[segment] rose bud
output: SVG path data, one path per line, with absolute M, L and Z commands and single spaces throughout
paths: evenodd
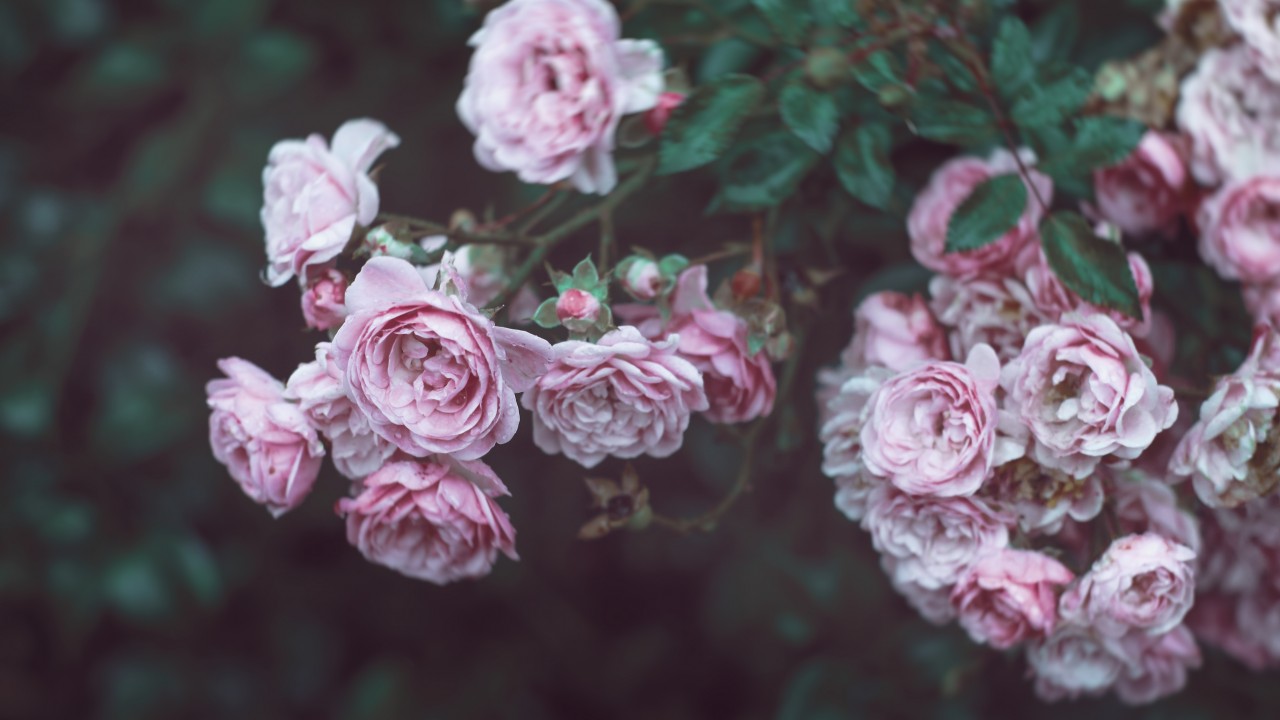
M 643 117 L 646 128 L 655 136 L 660 135 L 674 109 L 684 101 L 685 95 L 681 93 L 668 91 L 663 93 L 658 97 L 657 104 L 648 111 Z
M 618 274 L 622 288 L 635 299 L 645 301 L 652 300 L 660 294 L 665 284 L 662 272 L 657 261 L 638 255 L 633 255 L 619 263 Z
M 561 294 L 556 303 L 556 314 L 562 324 L 567 324 L 573 321 L 582 321 L 588 324 L 594 323 L 599 316 L 601 306 L 599 302 L 591 293 L 575 288 L 570 288 Z

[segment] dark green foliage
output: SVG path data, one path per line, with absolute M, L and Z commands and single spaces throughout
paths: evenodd
M 839 110 L 835 98 L 829 93 L 818 90 L 798 76 L 782 89 L 779 98 L 779 108 L 782 120 L 795 135 L 816 152 L 824 154 L 830 150 L 839 127 Z
M 1085 218 L 1077 213 L 1061 212 L 1048 216 L 1041 225 L 1041 237 L 1045 255 L 1054 272 L 1067 288 L 1085 300 L 1096 305 L 1119 310 L 1133 317 L 1141 317 L 1141 307 L 1137 288 L 1123 247 L 1116 241 L 1098 236 Z
M 994 241 L 1012 229 L 1026 210 L 1028 201 L 1027 188 L 1018 172 L 990 178 L 978 186 L 960 205 L 952 215 L 947 229 L 946 252 L 963 252 L 977 249 Z
M 658 174 L 668 174 L 688 171 L 710 163 L 722 155 L 729 146 L 747 115 L 762 98 L 764 90 L 760 82 L 752 77 L 740 75 L 728 75 L 700 87 L 673 111 L 660 139 Z
M 895 179 L 895 172 L 889 157 L 892 138 L 890 130 L 882 124 L 863 124 L 844 132 L 837 145 L 834 162 L 837 175 L 842 186 L 854 197 L 871 206 L 881 208 L 886 207 L 892 196 Z

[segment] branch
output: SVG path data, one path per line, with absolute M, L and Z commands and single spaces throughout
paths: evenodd
M 721 517 L 725 514 L 741 495 L 749 489 L 754 464 L 753 460 L 757 437 L 769 421 L 769 416 L 757 419 L 742 436 L 743 454 L 736 481 L 729 491 L 714 507 L 699 515 L 685 518 L 673 518 L 654 513 L 651 523 L 684 534 L 697 530 L 704 532 L 712 532 Z

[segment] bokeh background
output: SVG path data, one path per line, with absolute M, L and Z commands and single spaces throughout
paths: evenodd
M 486 581 L 438 588 L 365 563 L 348 545 L 332 507 L 345 485 L 328 467 L 307 504 L 277 521 L 244 497 L 209 454 L 203 387 L 219 357 L 238 354 L 285 378 L 319 338 L 303 329 L 294 288 L 269 289 L 261 281 L 260 170 L 274 140 L 333 130 L 348 117 L 381 118 L 404 138 L 382 171 L 383 209 L 443 220 L 456 208 L 511 210 L 538 192 L 477 168 L 453 108 L 482 9 L 456 0 L 345 2 L 286 0 L 0 0 L 0 676 L 0 718 L 670 718 L 1080 717 L 1276 717 L 1280 710 L 1276 676 L 1250 674 L 1213 652 L 1179 697 L 1136 712 L 1106 700 L 1046 707 L 1035 703 L 1018 660 L 972 646 L 958 629 L 925 625 L 888 587 L 865 535 L 834 510 L 813 434 L 812 374 L 849 338 L 851 303 L 874 286 L 921 284 L 925 276 L 906 260 L 901 219 L 852 208 L 823 230 L 825 243 L 802 242 L 811 227 L 780 227 L 778 255 L 794 265 L 843 265 L 846 272 L 822 290 L 821 312 L 798 318 L 811 328 L 799 382 L 763 441 L 753 489 L 711 534 L 682 537 L 657 529 L 580 543 L 575 531 L 591 514 L 580 467 L 534 450 L 527 429 L 488 458 L 515 494 L 505 503 L 519 532 L 520 563 L 503 561 Z M 715 186 L 698 175 L 659 182 L 617 214 L 619 242 L 697 254 L 750 236 L 744 216 L 703 214 Z M 731 481 L 739 449 L 698 421 L 677 458 L 637 464 L 659 511 L 694 514 L 714 503 Z M 1088 65 L 1142 49 L 1156 38 L 1149 2 L 1081 2 L 1071 53 Z M 673 42 L 667 52 L 696 79 L 760 67 L 764 58 L 742 42 Z M 705 38 L 708 27 L 691 7 L 665 1 L 627 23 L 628 36 Z M 905 198 L 947 151 L 927 147 L 902 158 Z M 555 258 L 562 268 L 592 247 L 590 232 Z M 835 184 L 819 175 L 804 191 L 818 205 Z

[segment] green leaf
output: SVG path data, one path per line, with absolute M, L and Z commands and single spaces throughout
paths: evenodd
M 1018 93 L 1023 86 L 1034 79 L 1036 69 L 1032 57 L 1030 31 L 1016 16 L 1010 15 L 1005 17 L 999 28 L 992 48 L 991 63 L 992 76 L 998 90 L 1007 97 L 1012 97 Z
M 895 180 L 895 171 L 889 159 L 892 138 L 889 128 L 881 124 L 864 124 L 842 134 L 834 158 L 835 169 L 840 182 L 847 192 L 868 205 L 882 209 L 887 206 L 892 196 Z
M 743 75 L 728 75 L 698 88 L 674 110 L 662 133 L 657 174 L 671 174 L 694 169 L 712 162 L 723 154 L 747 116 L 764 95 L 764 87 L 756 78 Z
M 828 26 L 834 25 L 848 29 L 857 26 L 859 17 L 853 6 L 855 4 L 849 0 L 812 0 L 811 4 L 813 9 L 815 19 L 819 25 Z
M 532 319 L 538 326 L 548 329 L 558 327 L 560 324 L 556 308 L 558 297 L 553 297 L 545 300 L 539 305 L 534 314 Z
M 725 201 L 740 208 L 755 208 L 775 206 L 787 199 L 819 157 L 791 134 L 784 131 L 776 131 L 742 146 L 724 165 L 722 194 Z
M 830 93 L 819 91 L 801 78 L 796 76 L 783 88 L 779 97 L 779 110 L 784 123 L 796 136 L 817 152 L 824 154 L 830 151 L 839 125 L 839 110 L 835 99 Z
M 1080 15 L 1077 2 L 1062 2 L 1055 5 L 1036 20 L 1031 29 L 1032 43 L 1031 49 L 1034 59 L 1039 63 L 1054 60 L 1064 60 L 1068 58 L 1077 41 L 1080 31 Z
M 1099 306 L 1116 309 L 1136 318 L 1141 318 L 1141 306 L 1137 288 L 1125 252 L 1119 243 L 1097 236 L 1086 219 L 1076 212 L 1058 212 L 1047 217 L 1041 225 L 1042 246 L 1050 267 L 1067 288 L 1086 301 Z
M 752 3 L 768 23 L 777 38 L 790 45 L 797 46 L 802 45 L 811 20 L 808 8 L 798 0 L 752 0 Z
M 974 250 L 993 242 L 1014 227 L 1026 208 L 1028 199 L 1027 189 L 1019 174 L 1011 173 L 990 178 L 977 187 L 959 206 L 949 220 L 945 252 L 961 252 Z
M 574 286 L 580 289 L 587 289 L 592 288 L 599 283 L 599 278 L 598 271 L 591 258 L 588 256 L 578 263 L 573 270 L 573 278 Z
M 963 145 L 975 145 L 990 140 L 996 129 L 996 122 L 985 109 L 966 103 L 954 100 L 929 97 L 922 97 L 917 100 L 912 109 L 911 120 L 914 132 L 922 137 L 941 142 Z
M 1010 113 L 1013 121 L 1021 127 L 1036 127 L 1058 125 L 1083 107 L 1093 88 L 1093 78 L 1088 72 L 1080 68 L 1074 68 L 1064 76 L 1046 84 L 1034 83 L 1025 88 L 1013 103 Z
M 904 72 L 898 59 L 888 51 L 878 50 L 867 57 L 863 62 L 853 65 L 852 71 L 856 80 L 867 89 L 873 92 L 879 92 L 883 87 L 901 84 Z
M 1146 126 L 1135 120 L 1112 116 L 1083 117 L 1076 125 L 1076 134 L 1073 144 L 1076 166 L 1084 170 L 1091 171 L 1117 164 L 1129 156 L 1136 147 L 1147 130 Z

